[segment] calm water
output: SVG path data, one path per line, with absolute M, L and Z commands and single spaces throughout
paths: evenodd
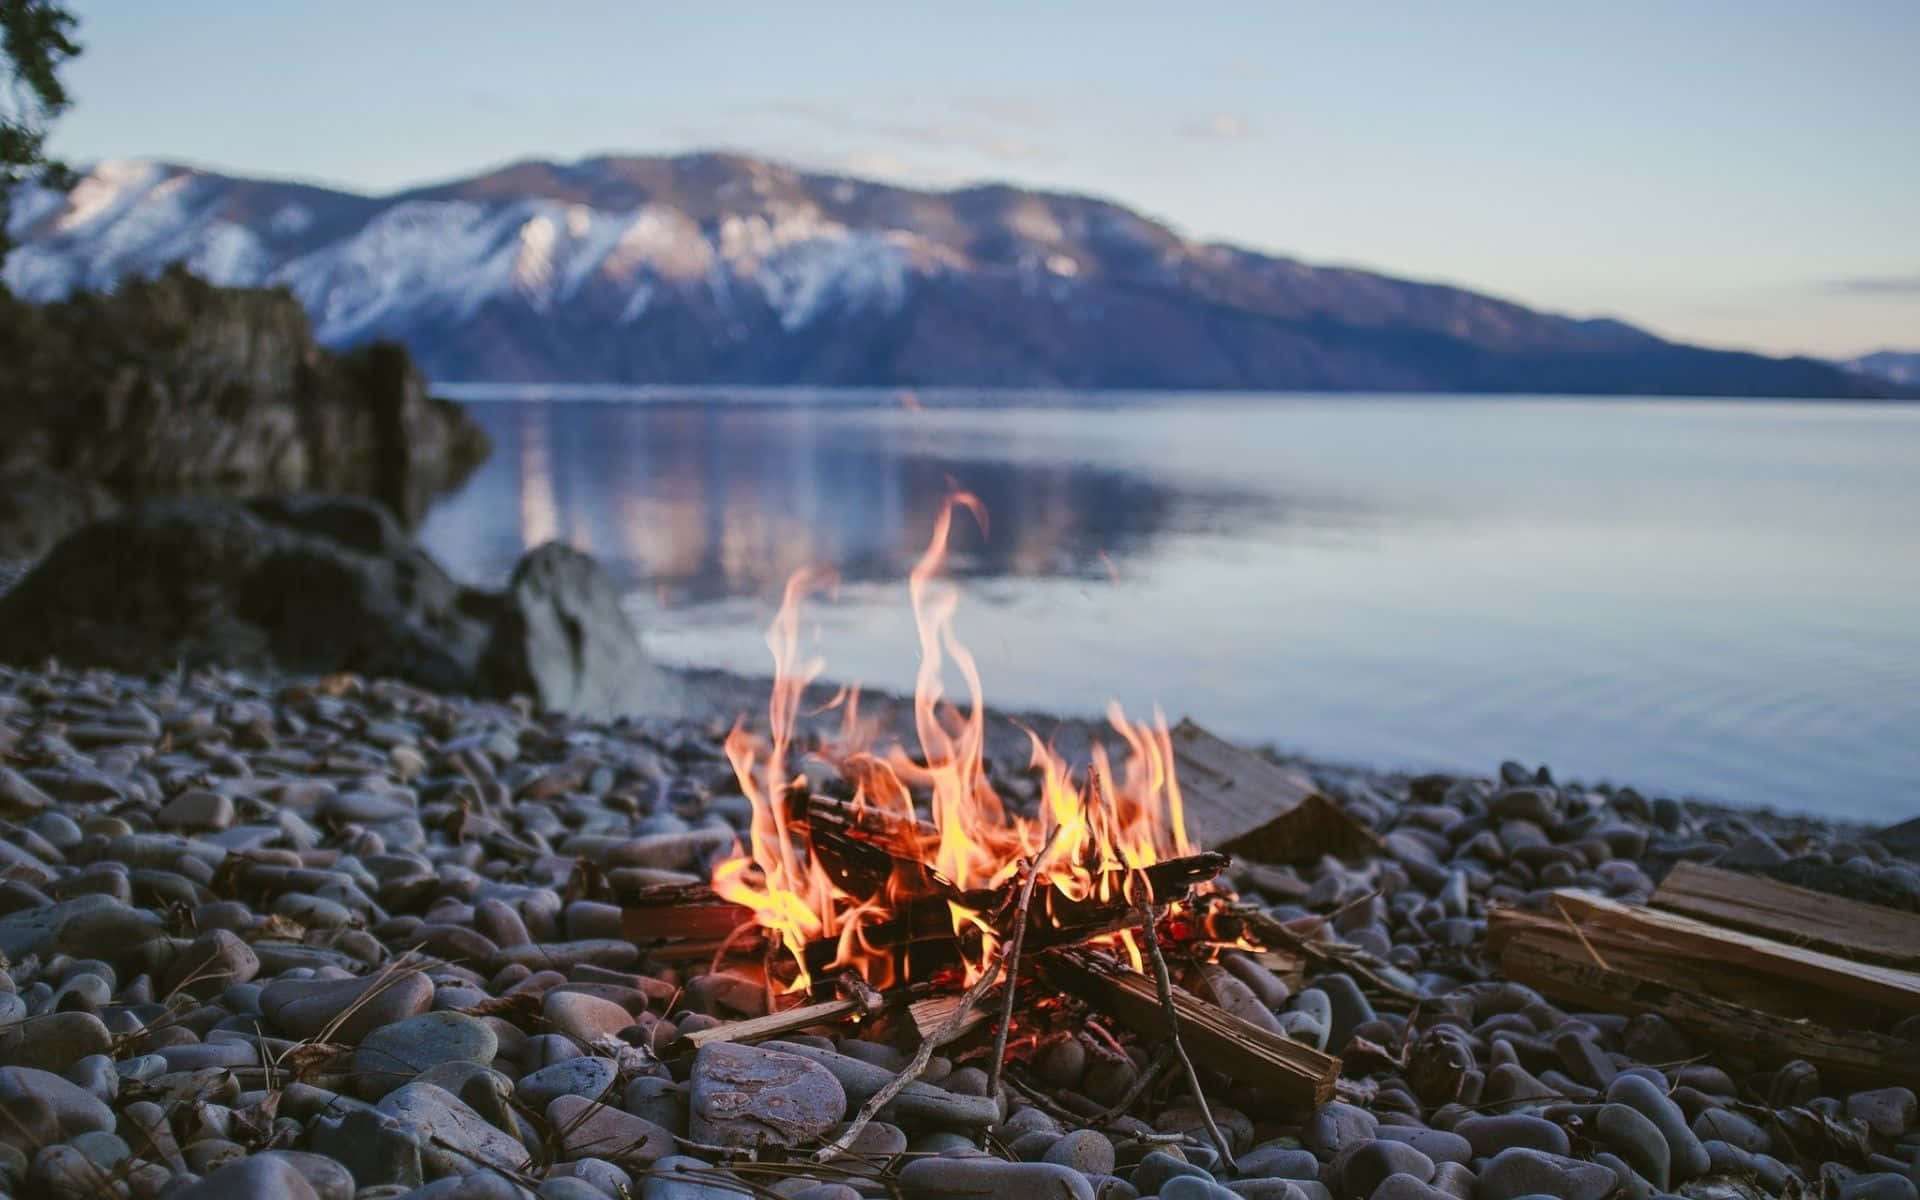
M 1920 406 L 1372 397 L 997 398 L 923 393 L 917 411 L 891 395 L 727 393 L 582 399 L 524 392 L 468 401 L 497 442 L 495 458 L 426 520 L 424 541 L 463 578 L 498 584 L 524 547 L 556 535 L 603 558 L 627 583 L 653 652 L 669 661 L 767 673 L 762 634 L 784 576 L 810 562 L 838 566 L 845 580 L 837 600 L 812 607 L 808 627 L 832 677 L 907 689 L 918 666 L 904 578 L 952 481 L 980 496 L 991 513 L 988 537 L 963 527 L 954 567 L 965 583 L 957 630 L 978 657 L 990 704 L 1096 713 L 1114 696 L 1133 709 L 1188 713 L 1226 735 L 1371 765 L 1489 770 L 1503 757 L 1548 762 L 1561 776 L 1878 820 L 1920 812 Z

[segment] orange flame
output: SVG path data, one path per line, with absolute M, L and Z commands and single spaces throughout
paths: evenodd
M 918 862 L 959 892 L 999 888 L 1017 877 L 1056 836 L 1039 871 L 1033 909 L 1043 913 L 1055 900 L 1116 899 L 1126 871 L 1190 852 L 1167 723 L 1157 708 L 1151 724 L 1131 722 L 1115 702 L 1108 717 L 1128 748 L 1124 769 L 1117 778 L 1103 748 L 1096 745 L 1081 784 L 1059 753 L 1028 730 L 1041 795 L 1033 816 L 1009 809 L 994 789 L 985 762 L 986 722 L 979 668 L 953 630 L 959 590 L 943 576 L 956 512 L 965 510 L 985 534 L 986 508 L 971 494 L 955 492 L 940 512 L 929 545 L 908 575 L 921 655 L 914 700 L 914 724 L 921 750 L 917 760 L 898 744 L 877 751 L 878 728 L 860 716 L 858 689 L 845 689 L 824 707 L 842 707 L 840 735 L 818 751 L 853 789 L 852 811 L 896 829 Z M 893 914 L 898 877 L 874 895 L 851 895 L 839 886 L 788 821 L 788 796 L 806 780 L 787 765 L 802 694 L 823 668 L 820 660 L 799 658 L 799 612 L 804 597 L 833 586 L 829 572 L 805 569 L 791 577 L 766 641 L 776 661 L 765 742 L 736 723 L 725 749 L 752 812 L 749 843 L 716 866 L 711 882 L 717 894 L 751 909 L 755 921 L 783 944 L 799 969 L 789 991 L 812 986 L 805 948 L 828 940 L 835 944 L 834 966 L 857 969 L 878 985 L 892 984 L 886 955 L 875 951 L 863 931 Z M 967 973 L 976 977 L 994 951 L 996 932 L 978 912 L 950 903 L 954 931 L 971 947 Z M 950 662 L 966 687 L 964 708 L 947 699 L 944 672 Z M 917 834 L 923 823 L 917 797 L 925 797 L 930 839 Z M 1137 966 L 1139 953 L 1128 938 L 1122 944 Z

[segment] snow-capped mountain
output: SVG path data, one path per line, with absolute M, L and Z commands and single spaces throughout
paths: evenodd
M 17 294 L 44 301 L 179 262 L 218 284 L 286 286 L 302 301 L 322 342 L 341 347 L 382 335 L 405 340 L 434 378 L 460 380 L 1707 393 L 1826 396 L 1877 394 L 1879 382 L 1808 359 L 1783 360 L 1675 345 L 1618 322 L 1553 316 L 1471 292 L 1188 241 L 1165 226 L 1106 201 L 992 185 L 935 193 L 799 171 L 740 156 L 705 154 L 671 158 L 603 157 L 570 164 L 529 163 L 379 198 L 140 161 L 102 162 L 65 193 L 25 186 L 15 193 L 7 231 L 17 244 L 0 275 Z
M 1844 368 L 1859 374 L 1885 380 L 1907 387 L 1920 388 L 1920 351 L 1907 351 L 1883 350 L 1838 363 Z

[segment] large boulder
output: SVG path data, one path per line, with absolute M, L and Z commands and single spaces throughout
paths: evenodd
M 553 543 L 523 557 L 504 596 L 462 586 L 408 537 L 384 505 L 353 497 L 287 494 L 242 501 L 207 499 L 149 501 L 86 526 L 62 542 L 0 600 L 0 661 L 33 667 L 49 659 L 146 675 L 209 664 L 271 676 L 345 671 L 404 679 L 438 691 L 495 696 L 529 693 L 542 708 L 603 719 L 677 712 L 684 705 L 679 682 L 647 659 L 611 578 L 590 556 Z
M 560 542 L 549 542 L 527 553 L 515 567 L 481 662 L 483 690 L 503 694 L 520 692 L 532 695 L 543 708 L 606 720 L 625 715 L 674 711 L 680 704 L 678 684 L 649 660 L 621 603 L 618 586 L 595 559 Z
M 61 543 L 0 602 L 0 661 L 31 666 L 52 657 L 69 663 L 151 674 L 204 663 L 273 674 L 348 670 L 395 677 L 450 691 L 472 691 L 474 662 L 487 634 L 487 600 L 457 585 L 428 555 L 409 545 L 391 515 L 379 504 L 359 499 L 294 496 L 245 503 L 216 499 L 150 501 L 85 527 Z

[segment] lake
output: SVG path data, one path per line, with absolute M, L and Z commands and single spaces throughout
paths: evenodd
M 496 440 L 494 457 L 425 519 L 422 541 L 463 579 L 498 586 L 524 548 L 556 536 L 598 556 L 623 582 L 650 649 L 664 661 L 766 675 L 772 664 L 761 638 L 787 574 L 805 564 L 838 567 L 840 591 L 808 608 L 806 629 L 831 678 L 910 690 L 918 656 L 904 578 L 953 485 L 978 495 L 990 514 L 986 537 L 960 521 L 952 566 L 963 587 L 956 628 L 979 662 L 989 706 L 1095 714 L 1116 697 L 1131 711 L 1188 714 L 1224 735 L 1322 758 L 1386 767 L 1492 770 L 1503 757 L 1549 764 L 1560 778 L 1607 779 L 1646 790 L 1885 822 L 1920 812 L 1920 407 L 1765 402 L 1372 396 L 1091 395 L 452 388 Z

